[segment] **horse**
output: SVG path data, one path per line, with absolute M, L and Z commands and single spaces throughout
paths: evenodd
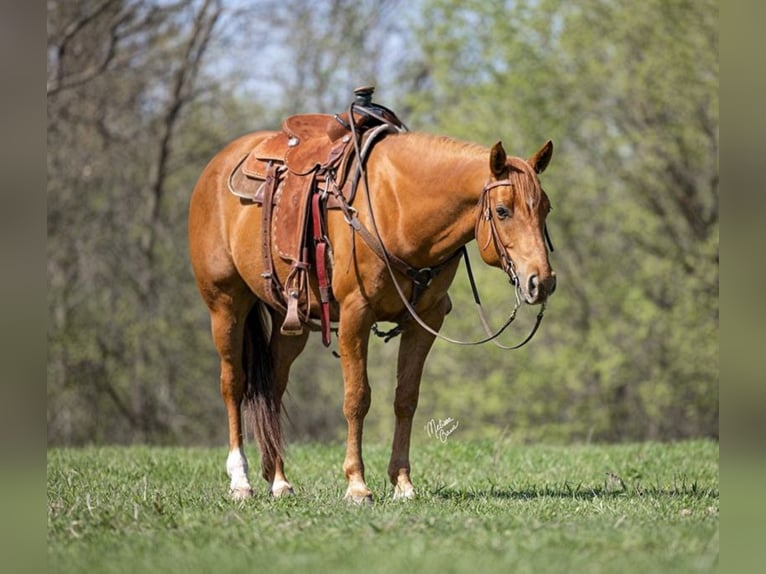
M 550 163 L 554 144 L 549 140 L 527 159 L 507 155 L 501 141 L 490 148 L 444 136 L 407 131 L 387 135 L 375 143 L 365 160 L 366 198 L 357 198 L 348 209 L 327 211 L 325 235 L 328 241 L 332 292 L 331 319 L 337 326 L 337 345 L 343 380 L 343 410 L 347 423 L 346 453 L 342 466 L 347 484 L 344 499 L 358 503 L 372 502 L 372 493 L 366 482 L 362 450 L 363 421 L 372 401 L 367 372 L 368 344 L 371 331 L 380 320 L 398 323 L 400 334 L 394 407 L 395 425 L 388 472 L 395 499 L 415 497 L 410 461 L 410 440 L 424 363 L 451 304 L 448 291 L 461 261 L 454 254 L 474 239 L 484 263 L 504 269 L 516 287 L 512 293 L 530 305 L 543 305 L 556 288 L 556 276 L 549 261 L 545 222 L 551 205 L 538 177 Z M 243 445 L 242 405 L 249 406 L 261 458 L 261 473 L 275 498 L 295 492 L 285 474 L 280 421 L 282 400 L 292 364 L 305 347 L 310 329 L 286 334 L 276 327 L 285 317 L 285 309 L 272 304 L 264 285 L 264 249 L 262 230 L 262 207 L 235 197 L 227 187 L 227 178 L 244 155 L 276 132 L 258 131 L 240 137 L 219 151 L 203 170 L 191 195 L 188 218 L 190 259 L 198 288 L 210 314 L 212 338 L 220 358 L 220 390 L 228 417 L 229 449 L 226 464 L 232 498 L 241 500 L 254 495 Z M 387 254 L 419 270 L 432 270 L 425 287 L 396 267 L 369 242 L 359 240 L 359 228 L 374 229 Z M 308 313 L 312 320 L 320 317 L 320 292 L 313 277 Z M 291 270 L 273 251 L 273 271 L 283 279 Z M 412 321 L 408 306 L 420 319 Z

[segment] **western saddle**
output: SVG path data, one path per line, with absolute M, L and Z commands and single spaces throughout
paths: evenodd
M 243 202 L 258 204 L 262 210 L 262 230 L 261 243 L 265 270 L 262 275 L 269 302 L 286 315 L 280 330 L 285 335 L 301 335 L 304 327 L 317 328 L 310 318 L 310 272 L 319 286 L 321 316 L 319 327 L 324 345 L 330 345 L 331 265 L 328 266 L 328 240 L 326 236 L 326 210 L 342 209 L 351 223 L 353 201 L 366 158 L 374 143 L 388 133 L 407 131 L 406 127 L 390 109 L 372 102 L 373 87 L 368 86 L 354 89 L 355 100 L 343 114 L 313 114 L 293 115 L 284 120 L 281 130 L 263 140 L 237 163 L 228 180 L 229 190 Z M 277 255 L 290 265 L 290 272 L 281 280 L 275 272 L 272 256 Z M 350 178 L 348 196 L 342 193 Z

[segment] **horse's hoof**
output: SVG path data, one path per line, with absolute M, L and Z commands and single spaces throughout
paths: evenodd
M 252 489 L 248 487 L 244 488 L 240 487 L 241 488 L 235 488 L 231 489 L 230 493 L 231 497 L 234 501 L 240 501 L 245 500 L 252 497 L 253 493 Z
M 404 487 L 397 485 L 394 490 L 393 497 L 394 500 L 410 500 L 415 498 L 415 492 L 414 488 L 410 485 Z
M 271 485 L 269 492 L 272 497 L 277 498 L 284 496 L 290 496 L 294 495 L 294 491 L 292 487 L 289 483 L 282 481 L 276 482 Z
M 364 491 L 358 490 L 352 490 L 349 486 L 349 488 L 344 496 L 344 500 L 350 503 L 361 506 L 366 505 L 371 505 L 373 502 L 373 498 L 371 492 L 368 490 Z

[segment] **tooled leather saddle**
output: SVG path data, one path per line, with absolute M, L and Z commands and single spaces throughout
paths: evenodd
M 269 304 L 285 313 L 281 333 L 288 335 L 300 335 L 305 327 L 316 328 L 309 315 L 311 305 L 309 283 L 313 277 L 319 286 L 320 308 L 320 328 L 324 345 L 330 345 L 330 304 L 333 300 L 328 252 L 329 243 L 325 234 L 327 209 L 347 209 L 352 204 L 364 160 L 375 139 L 391 131 L 406 131 L 406 127 L 390 109 L 372 103 L 372 86 L 355 89 L 355 99 L 348 111 L 341 114 L 311 114 L 293 115 L 284 120 L 281 130 L 262 140 L 237 164 L 228 179 L 229 190 L 244 202 L 259 205 L 262 212 L 262 230 L 261 243 L 265 270 L 262 275 Z M 277 277 L 273 260 L 275 254 L 287 263 L 290 269 L 286 277 Z M 377 125 L 386 129 L 376 130 Z

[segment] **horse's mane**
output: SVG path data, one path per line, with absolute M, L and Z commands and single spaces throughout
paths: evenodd
M 479 158 L 488 165 L 490 149 L 479 144 L 442 135 L 436 135 L 419 132 L 408 132 L 401 135 L 413 149 L 419 159 L 427 161 L 431 158 L 435 161 L 444 160 L 451 161 L 463 159 Z M 525 202 L 532 210 L 536 209 L 541 199 L 541 189 L 538 178 L 531 166 L 522 158 L 508 155 L 508 161 L 511 168 L 509 177 Z
M 489 149 L 476 143 L 465 141 L 442 135 L 437 135 L 419 132 L 407 132 L 405 136 L 408 142 L 413 144 L 420 151 L 419 155 L 424 156 L 430 155 L 437 156 L 451 155 L 466 156 L 484 155 L 485 156 L 489 153 Z

